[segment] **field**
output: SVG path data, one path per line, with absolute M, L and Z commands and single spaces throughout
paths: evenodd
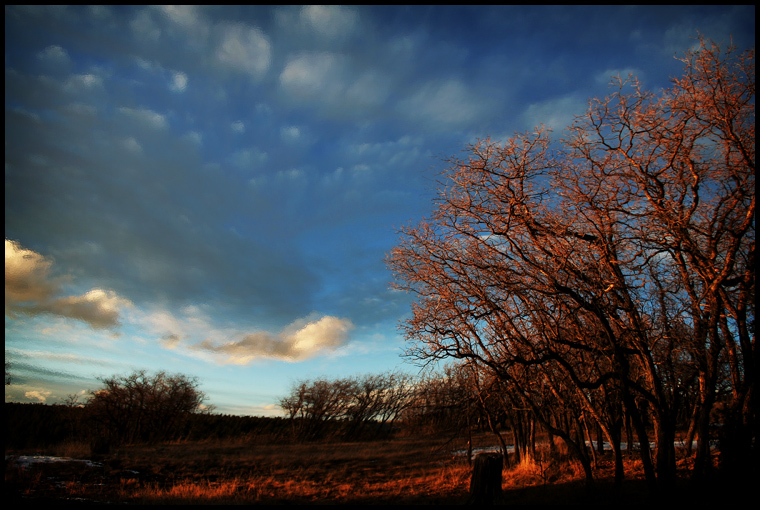
M 397 439 L 388 441 L 358 443 L 266 444 L 260 440 L 165 444 L 157 446 L 125 447 L 90 463 L 78 461 L 36 463 L 22 467 L 17 461 L 21 452 L 6 452 L 6 501 L 21 502 L 163 504 L 431 504 L 467 504 L 471 472 L 466 457 L 452 454 L 454 445 L 443 440 L 419 439 Z M 504 504 L 637 504 L 651 500 L 633 460 L 627 465 L 629 477 L 622 489 L 616 490 L 610 480 L 611 471 L 603 459 L 598 466 L 601 476 L 590 491 L 583 483 L 581 470 L 571 461 L 547 461 L 525 463 L 503 470 Z M 724 502 L 729 498 L 723 489 L 695 491 L 690 488 L 673 495 L 674 502 Z M 82 444 L 67 443 L 51 450 L 32 453 L 74 458 L 89 458 L 89 448 Z M 686 468 L 688 458 L 680 463 Z

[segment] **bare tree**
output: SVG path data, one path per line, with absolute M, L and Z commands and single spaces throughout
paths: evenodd
M 102 379 L 103 387 L 92 392 L 85 406 L 86 411 L 100 429 L 96 435 L 107 438 L 112 442 L 150 442 L 179 437 L 190 414 L 210 409 L 204 408 L 205 394 L 199 390 L 197 379 L 180 374 L 170 375 L 162 371 L 150 376 L 144 371 L 138 371 L 126 376 L 115 376 Z
M 386 425 L 390 428 L 411 400 L 412 388 L 411 378 L 403 374 L 389 372 L 329 380 L 322 378 L 311 381 L 302 381 L 295 384 L 289 395 L 280 400 L 280 406 L 286 411 L 291 422 L 294 436 L 301 440 L 311 440 L 324 438 L 330 434 L 340 434 L 352 438 L 367 435 L 379 434 Z
M 402 241 L 387 258 L 398 288 L 418 294 L 411 318 L 403 324 L 411 345 L 408 355 L 421 360 L 464 359 L 488 371 L 508 385 L 546 428 L 563 439 L 590 473 L 582 440 L 566 417 L 584 413 L 594 419 L 614 445 L 619 442 L 622 412 L 637 432 L 645 474 L 651 485 L 671 486 L 675 476 L 674 427 L 684 405 L 673 367 L 691 367 L 698 375 L 700 387 L 698 472 L 709 460 L 706 430 L 718 383 L 731 388 L 727 422 L 738 445 L 724 444 L 729 458 L 750 447 L 757 432 L 756 403 L 756 350 L 754 336 L 754 49 L 738 56 L 731 47 L 724 56 L 716 46 L 703 43 L 700 50 L 686 53 L 684 77 L 673 81 L 673 87 L 659 95 L 643 91 L 635 80 L 618 81 L 618 91 L 606 99 L 593 101 L 557 147 L 543 129 L 498 143 L 487 139 L 469 147 L 469 159 L 452 159 L 432 219 L 402 230 Z M 549 402 L 566 410 L 562 415 L 551 415 Z M 648 422 L 652 423 L 655 447 L 651 452 Z

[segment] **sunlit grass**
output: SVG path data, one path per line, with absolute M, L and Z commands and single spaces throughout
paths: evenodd
M 143 504 L 200 504 L 273 503 L 283 502 L 297 503 L 383 501 L 421 499 L 454 493 L 464 496 L 469 486 L 470 467 L 464 461 L 453 464 L 428 467 L 417 467 L 410 470 L 399 469 L 394 473 L 373 472 L 367 469 L 357 471 L 353 465 L 324 472 L 320 468 L 310 469 L 304 468 L 298 469 L 286 468 L 278 469 L 270 474 L 253 474 L 243 477 L 238 476 L 213 481 L 191 478 L 177 480 L 167 485 L 153 482 L 141 483 L 135 479 L 122 479 L 120 491 L 120 499 Z

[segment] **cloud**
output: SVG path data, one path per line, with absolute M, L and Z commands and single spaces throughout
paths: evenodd
M 83 321 L 89 323 L 93 328 L 104 329 L 118 326 L 120 311 L 123 307 L 131 306 L 131 302 L 118 296 L 115 292 L 98 289 L 92 289 L 83 295 L 65 297 L 54 300 L 43 310 L 53 314 Z
M 164 5 L 157 8 L 162 12 L 174 23 L 188 30 L 198 26 L 203 26 L 205 25 L 198 11 L 196 6 L 190 5 Z
M 53 392 L 47 391 L 34 390 L 25 392 L 25 397 L 31 400 L 37 400 L 40 402 L 46 402 L 47 398 L 51 396 Z
M 121 146 L 130 152 L 137 154 L 141 154 L 143 151 L 141 144 L 133 137 L 127 137 L 121 141 Z
M 574 122 L 575 117 L 584 113 L 588 105 L 587 101 L 576 95 L 569 95 L 541 102 L 530 104 L 522 116 L 529 130 L 542 124 L 547 127 L 555 131 L 560 132 L 569 126 Z
M 320 36 L 330 39 L 338 38 L 353 33 L 357 26 L 358 18 L 357 13 L 352 9 L 336 5 L 310 5 L 302 8 L 299 17 L 301 22 L 305 25 L 309 27 Z
M 64 81 L 63 90 L 71 94 L 84 94 L 91 93 L 94 89 L 102 87 L 103 81 L 101 77 L 91 73 L 86 74 L 72 75 Z
M 311 105 L 332 116 L 343 117 L 363 117 L 368 110 L 382 105 L 388 98 L 391 88 L 391 80 L 382 73 L 372 70 L 360 71 L 356 67 L 361 66 L 344 54 L 323 51 L 321 52 L 301 52 L 289 57 L 279 77 L 279 83 L 286 96 L 298 103 Z
M 72 67 L 72 61 L 67 51 L 59 45 L 50 45 L 36 55 L 38 59 L 42 64 L 47 72 L 65 72 Z
M 52 261 L 33 251 L 23 248 L 18 242 L 6 239 L 5 244 L 5 314 L 14 319 L 20 314 L 35 316 L 41 314 L 48 314 L 82 321 L 99 330 L 119 326 L 120 309 L 131 306 L 131 302 L 119 296 L 114 292 L 101 289 L 93 289 L 79 296 L 56 297 L 60 292 L 61 279 L 50 276 Z
M 47 47 L 42 51 L 37 54 L 38 58 L 45 60 L 52 60 L 69 64 L 70 62 L 70 58 L 66 50 L 61 47 L 57 45 L 52 45 Z
M 134 108 L 122 107 L 118 110 L 128 118 L 134 121 L 140 128 L 165 129 L 168 123 L 166 117 L 163 115 L 146 108 Z
M 341 97 L 344 87 L 341 77 L 344 73 L 343 63 L 337 55 L 325 52 L 317 53 L 303 53 L 289 59 L 279 78 L 281 86 L 293 96 L 308 100 L 334 101 Z
M 244 365 L 261 358 L 267 358 L 282 359 L 290 361 L 301 361 L 327 351 L 332 351 L 348 342 L 349 333 L 354 327 L 350 320 L 329 316 L 325 316 L 317 320 L 302 319 L 294 322 L 285 328 L 282 332 L 275 334 L 268 332 L 258 332 L 246 334 L 241 340 L 219 344 L 207 339 L 194 347 L 226 356 L 226 362 L 235 364 Z
M 246 73 L 255 78 L 261 78 L 269 69 L 271 62 L 271 45 L 266 35 L 257 28 L 239 23 L 235 24 L 220 24 L 218 28 L 221 33 L 216 50 L 216 59 L 227 67 Z
M 52 265 L 52 261 L 33 251 L 24 249 L 18 242 L 6 239 L 5 244 L 5 292 L 6 314 L 8 314 L 9 307 L 26 302 L 43 301 L 48 299 L 58 291 L 58 284 L 50 278 L 50 269 Z
M 129 23 L 130 28 L 138 40 L 152 41 L 153 42 L 158 41 L 161 35 L 161 30 L 150 14 L 149 10 L 142 10 L 136 14 L 132 20 Z
M 173 72 L 172 77 L 172 81 L 169 88 L 173 91 L 180 92 L 184 92 L 187 86 L 188 79 L 186 74 L 181 72 Z
M 479 100 L 476 91 L 468 89 L 462 82 L 456 79 L 433 80 L 425 84 L 411 96 L 399 102 L 398 111 L 403 115 L 411 120 L 420 122 L 430 127 L 448 128 L 466 125 L 481 117 L 486 112 L 485 103 Z

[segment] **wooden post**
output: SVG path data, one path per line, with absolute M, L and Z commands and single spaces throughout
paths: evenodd
M 487 505 L 496 503 L 501 498 L 502 492 L 502 482 L 503 456 L 499 453 L 480 453 L 475 457 L 472 474 L 468 504 L 474 504 Z

